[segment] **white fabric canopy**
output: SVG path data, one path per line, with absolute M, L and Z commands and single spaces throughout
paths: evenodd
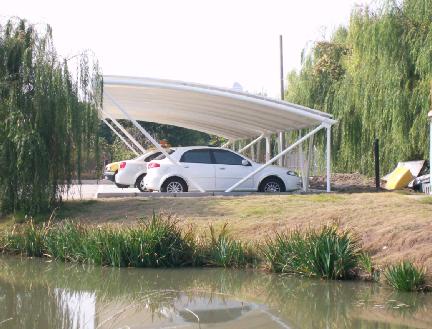
M 117 119 L 128 119 L 119 108 L 120 107 L 136 120 L 179 126 L 235 140 L 248 138 L 284 131 L 315 127 L 323 123 L 330 125 L 336 123 L 329 114 L 301 106 L 282 101 L 227 89 L 213 87 L 198 84 L 167 80 L 116 76 L 104 76 L 104 99 L 102 116 Z

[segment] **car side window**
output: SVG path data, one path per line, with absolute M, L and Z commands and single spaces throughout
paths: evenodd
M 153 160 L 162 154 L 161 152 L 155 152 L 155 153 L 147 157 L 146 157 L 144 161 L 147 162 L 149 162 Z
M 207 149 L 198 149 L 196 150 L 192 150 L 185 152 L 182 156 L 179 162 L 194 163 L 212 164 L 211 156 L 210 155 L 210 151 Z
M 243 162 L 244 158 L 232 152 L 224 150 L 212 150 L 216 164 L 235 165 L 242 165 L 242 160 Z

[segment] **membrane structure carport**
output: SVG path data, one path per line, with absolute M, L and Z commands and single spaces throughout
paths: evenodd
M 323 129 L 326 129 L 326 189 L 329 193 L 331 189 L 330 179 L 331 165 L 331 128 L 336 122 L 330 114 L 287 102 L 228 89 L 178 81 L 160 79 L 117 76 L 104 76 L 103 97 L 103 107 L 100 111 L 102 119 L 129 148 L 137 154 L 146 152 L 144 147 L 137 142 L 117 120 L 122 119 L 130 120 L 137 129 L 161 152 L 174 164 L 183 169 L 182 165 L 172 158 L 166 151 L 137 121 L 145 121 L 182 127 L 226 138 L 228 142 L 224 147 L 238 140 L 253 139 L 250 143 L 237 152 L 243 152 L 262 139 L 266 138 L 266 161 L 258 168 L 241 179 L 224 192 L 232 192 L 245 181 L 290 152 Z M 279 146 L 278 154 L 270 158 L 270 147 L 269 136 L 273 134 L 281 134 L 287 131 L 296 131 L 302 129 L 309 131 L 290 145 L 283 149 Z M 205 192 L 196 182 L 185 175 L 192 184 L 200 191 Z M 116 130 L 119 129 L 139 151 L 139 152 Z M 110 124 L 107 119 L 111 120 L 117 128 Z

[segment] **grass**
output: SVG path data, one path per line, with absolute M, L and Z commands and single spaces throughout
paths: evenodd
M 432 205 L 432 196 L 427 196 L 422 198 L 418 201 L 422 204 L 428 205 Z
M 255 243 L 260 241 L 266 236 L 272 236 L 277 232 L 285 232 L 294 228 L 305 230 L 309 228 L 319 228 L 322 224 L 337 221 L 341 226 L 354 230 L 358 235 L 364 247 L 377 265 L 395 264 L 402 259 L 410 259 L 423 266 L 432 274 L 432 249 L 430 229 L 431 204 L 421 201 L 423 197 L 416 197 L 387 192 L 372 193 L 293 195 L 254 195 L 233 197 L 165 198 L 140 198 L 100 199 L 92 201 L 68 201 L 64 203 L 65 211 L 59 208 L 58 217 L 62 218 L 66 217 L 87 224 L 114 224 L 135 225 L 137 219 L 143 216 L 150 217 L 153 212 L 175 213 L 179 220 L 179 225 L 186 227 L 192 223 L 197 232 L 208 232 L 209 223 L 216 227 L 222 227 L 224 223 L 229 223 L 230 234 L 238 240 Z
M 206 263 L 217 266 L 224 267 L 244 267 L 249 264 L 253 264 L 257 263 L 258 257 L 247 243 L 234 240 L 229 236 L 226 223 L 218 233 L 217 233 L 213 226 L 210 226 L 210 240 L 206 247 L 204 247 L 205 253 Z
M 347 279 L 355 277 L 357 268 L 359 267 L 361 251 L 358 240 L 348 231 L 341 231 L 334 225 L 326 225 L 318 229 L 311 229 L 305 232 L 296 230 L 286 233 L 279 233 L 273 238 L 268 238 L 263 249 L 263 253 L 269 264 L 272 271 L 279 273 L 293 273 L 329 279 Z
M 30 257 L 42 257 L 67 262 L 92 264 L 116 267 L 159 267 L 206 266 L 232 268 L 261 267 L 277 273 L 289 273 L 334 280 L 365 278 L 364 273 L 371 279 L 378 280 L 379 276 L 369 254 L 363 251 L 358 237 L 350 231 L 342 229 L 336 225 L 324 225 L 318 228 L 299 229 L 278 233 L 261 243 L 245 242 L 234 238 L 229 234 L 226 223 L 218 230 L 211 224 L 206 234 L 197 233 L 192 226 L 186 228 L 170 215 L 153 213 L 151 217 L 142 218 L 134 225 L 91 225 L 67 220 L 58 222 L 49 221 L 41 224 L 36 224 L 31 220 L 0 231 L 0 252 L 8 254 L 18 254 Z M 408 261 L 400 264 L 388 267 L 384 273 L 387 282 L 397 290 L 408 291 L 425 290 L 425 271 L 416 267 Z
M 10 231 L 6 230 L 0 238 L 0 251 L 11 254 L 20 254 L 30 257 L 45 257 L 68 262 L 87 263 L 105 266 L 122 267 L 169 267 L 192 266 L 245 267 L 256 263 L 254 253 L 242 242 L 236 241 L 228 235 L 225 225 L 219 234 L 210 226 L 210 239 L 196 237 L 192 229 L 184 230 L 178 225 L 178 221 L 169 216 L 153 214 L 151 218 L 140 220 L 135 226 L 112 226 L 108 225 L 94 226 L 68 221 L 53 223 L 49 222 L 38 225 L 32 221 L 16 226 Z
M 389 266 L 384 273 L 386 280 L 390 286 L 399 291 L 419 291 L 424 289 L 425 281 L 425 269 L 417 267 L 412 263 L 408 261 L 404 261 L 398 264 Z

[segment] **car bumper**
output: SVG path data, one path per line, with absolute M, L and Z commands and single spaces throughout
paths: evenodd
M 130 186 L 134 186 L 135 184 L 135 179 L 134 175 L 129 172 L 125 170 L 120 170 L 117 174 L 115 178 L 115 182 L 118 184 Z
M 107 180 L 114 182 L 115 182 L 115 174 L 117 173 L 109 171 L 105 171 L 104 174 L 104 179 Z
M 146 189 L 150 191 L 159 191 L 160 189 L 160 183 L 161 177 L 157 176 L 149 177 L 149 175 L 147 175 L 144 179 L 144 184 Z

